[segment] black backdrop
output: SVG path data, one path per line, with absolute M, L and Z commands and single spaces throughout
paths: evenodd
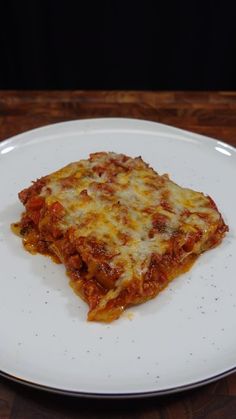
M 118 1 L 114 0 L 100 1 L 36 1 L 8 1 L 1 2 L 0 9 L 0 89 L 156 89 L 161 90 L 236 89 L 236 17 L 234 1 L 152 1 Z

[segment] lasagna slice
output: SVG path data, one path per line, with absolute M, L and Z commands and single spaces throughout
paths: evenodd
M 50 255 L 54 261 L 64 264 L 72 287 L 89 305 L 88 320 L 110 322 L 118 318 L 126 307 L 144 302 L 154 297 L 176 276 L 188 270 L 199 255 L 205 251 L 219 244 L 228 229 L 212 199 L 204 194 L 180 187 L 169 179 L 168 175 L 159 175 L 139 157 L 133 158 L 114 153 L 99 152 L 90 155 L 88 159 L 72 163 L 61 169 L 36 181 L 28 188 L 19 193 L 19 197 L 25 208 L 20 221 L 12 227 L 23 239 L 24 246 L 29 252 Z

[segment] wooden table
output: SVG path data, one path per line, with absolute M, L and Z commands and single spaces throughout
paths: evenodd
M 121 91 L 99 92 L 72 91 L 54 92 L 2 92 L 0 94 L 0 141 L 21 132 L 47 124 L 74 119 L 101 117 L 130 117 L 150 120 L 172 125 L 220 139 L 236 146 L 236 92 L 127 92 Z M 59 396 L 25 387 L 0 378 L 0 419 L 71 418 L 102 418 L 106 416 L 111 419 L 133 418 L 148 419 L 154 418 L 179 419 L 208 418 L 206 419 L 236 418 L 236 373 L 219 381 L 201 388 L 174 395 L 147 399 L 119 401 L 105 400 L 92 400 Z

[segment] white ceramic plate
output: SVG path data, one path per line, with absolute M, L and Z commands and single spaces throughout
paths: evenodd
M 236 227 L 235 207 L 236 150 L 224 143 L 157 123 L 125 119 L 99 119 L 95 120 L 74 121 L 48 126 L 19 135 L 0 144 L 0 187 L 1 191 L 0 210 L 0 254 L 1 260 L 0 289 L 0 369 L 3 375 L 31 385 L 69 394 L 103 397 L 132 397 L 168 393 L 194 387 L 213 380 L 234 370 L 236 366 Z M 89 153 L 97 151 L 113 151 L 133 156 L 140 155 L 160 173 L 169 173 L 172 179 L 181 185 L 205 192 L 213 197 L 231 230 L 219 247 L 201 256 L 190 272 L 178 278 L 154 300 L 128 310 L 120 319 L 109 325 L 86 322 L 87 306 L 71 291 L 63 267 L 40 255 L 33 256 L 23 250 L 21 240 L 10 232 L 10 223 L 19 219 L 22 207 L 17 198 L 17 193 L 35 179 L 62 167 L 72 161 L 87 157 Z

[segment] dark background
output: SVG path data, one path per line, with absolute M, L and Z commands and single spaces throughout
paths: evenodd
M 129 1 L 103 0 L 87 1 L 12 1 L 1 2 L 0 11 L 0 89 L 99 89 L 198 90 L 236 90 L 236 16 L 234 2 L 223 1 Z

